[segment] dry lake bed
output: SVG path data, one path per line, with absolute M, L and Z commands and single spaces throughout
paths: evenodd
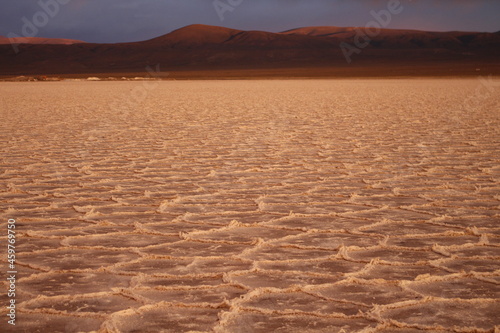
M 500 83 L 485 77 L 474 79 L 425 79 L 109 82 L 52 82 L 0 83 L 0 234 L 1 256 L 0 331 L 5 332 L 330 332 L 500 332 Z M 15 258 L 7 260 L 9 239 Z

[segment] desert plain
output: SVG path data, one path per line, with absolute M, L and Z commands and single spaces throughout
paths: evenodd
M 101 82 L 0 82 L 0 233 L 2 277 L 7 270 L 6 245 L 8 219 L 16 219 L 16 326 L 7 324 L 7 279 L 1 281 L 0 332 L 273 332 L 500 332 L 500 86 L 498 79 L 483 77 L 463 79 L 370 79 Z

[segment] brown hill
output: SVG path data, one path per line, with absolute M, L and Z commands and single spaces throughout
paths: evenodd
M 499 33 L 458 32 L 460 31 L 444 32 L 433 32 L 413 30 L 380 29 L 376 36 L 370 37 L 372 46 L 391 48 L 399 48 L 403 47 L 408 48 L 437 48 L 444 47 L 451 48 L 453 47 L 458 48 L 494 46 L 499 47 Z M 346 28 L 336 27 L 320 26 L 318 27 L 308 27 L 293 29 L 281 33 L 283 34 L 302 35 L 331 38 L 337 41 L 349 41 L 360 31 L 364 29 L 351 27 Z
M 262 46 L 274 48 L 288 46 L 295 47 L 301 43 L 310 44 L 313 39 L 306 36 L 289 34 L 291 35 L 273 33 L 262 31 L 245 31 L 220 27 L 197 24 L 187 26 L 176 30 L 170 33 L 144 42 L 146 45 L 169 46 L 175 48 L 207 46 L 211 48 L 231 45 L 234 46 Z M 326 43 L 323 39 L 322 43 Z
M 194 24 L 175 30 L 168 34 L 146 41 L 149 44 L 155 43 L 156 44 L 174 46 L 191 46 L 195 45 L 218 44 L 223 43 L 236 34 L 240 33 L 242 31 L 222 27 Z
M 500 33 L 444 32 L 431 32 L 408 30 L 394 30 L 382 29 L 377 35 L 372 37 L 369 44 L 351 55 L 352 62 L 348 63 L 341 48 L 342 42 L 355 47 L 355 37 L 360 29 L 354 28 L 324 27 L 306 27 L 278 33 L 259 31 L 246 31 L 203 25 L 190 25 L 159 37 L 142 42 L 111 44 L 72 43 L 68 45 L 31 44 L 21 44 L 17 54 L 10 45 L 0 45 L 0 76 L 29 75 L 139 75 L 145 75 L 147 66 L 159 64 L 163 72 L 174 73 L 197 72 L 196 76 L 217 76 L 223 72 L 230 76 L 268 75 L 291 76 L 314 76 L 441 75 L 478 75 L 478 71 L 500 75 L 500 67 L 497 60 L 500 55 Z
M 336 37 L 340 35 L 342 36 L 354 35 L 355 28 L 351 27 L 345 27 L 323 26 L 318 26 L 314 27 L 305 27 L 293 29 L 282 32 L 282 34 L 306 35 L 310 36 L 331 37 Z
M 46 44 L 55 45 L 59 44 L 68 45 L 80 43 L 86 43 L 78 40 L 66 39 L 45 38 L 35 37 L 21 37 L 9 38 L 4 36 L 0 36 L 0 45 L 10 44 L 14 43 L 15 44 Z

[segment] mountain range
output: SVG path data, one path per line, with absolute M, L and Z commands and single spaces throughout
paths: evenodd
M 347 76 L 477 75 L 478 73 L 500 75 L 500 33 L 458 32 L 437 32 L 382 29 L 365 33 L 364 28 L 346 27 L 306 27 L 275 33 L 260 31 L 246 31 L 206 25 L 189 25 L 162 36 L 141 42 L 106 44 L 87 43 L 75 40 L 36 38 L 20 38 L 13 41 L 0 36 L 0 77 L 22 75 L 95 76 L 146 76 L 148 66 L 161 68 L 162 74 L 171 78 L 198 77 L 246 77 L 257 76 L 324 77 Z

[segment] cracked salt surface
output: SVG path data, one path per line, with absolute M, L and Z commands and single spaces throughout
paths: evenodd
M 124 101 L 122 110 L 109 107 L 115 96 L 126 96 L 137 84 L 128 82 L 1 83 L 0 228 L 5 231 L 7 218 L 17 218 L 17 326 L 6 325 L 6 306 L 0 307 L 1 332 L 402 332 L 500 332 L 500 146 L 499 94 L 492 94 L 486 104 L 481 101 L 465 110 L 461 104 L 475 90 L 478 81 L 466 79 L 377 80 L 334 80 L 159 82 L 148 98 L 132 107 Z M 0 304 L 8 304 L 7 295 L 1 292 Z M 1 268 L 5 273 L 7 261 L 1 257 Z M 0 282 L 2 288 L 7 291 L 7 281 Z

